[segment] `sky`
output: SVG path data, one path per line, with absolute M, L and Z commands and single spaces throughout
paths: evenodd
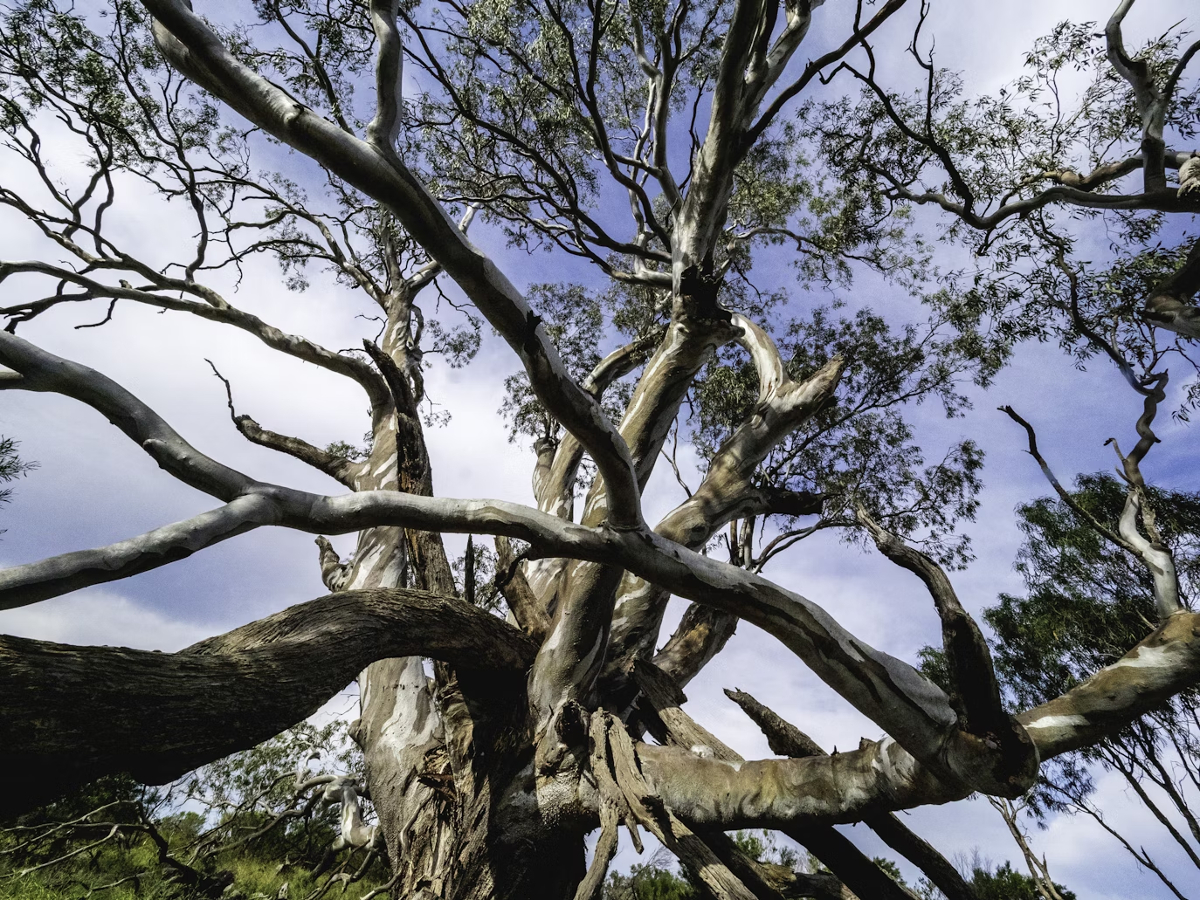
M 73 330 L 104 315 L 99 305 L 53 313 L 20 327 L 20 336 L 109 375 L 149 404 L 200 450 L 257 478 L 332 494 L 342 488 L 304 465 L 244 441 L 229 420 L 223 386 L 211 375 L 208 358 L 231 380 L 237 408 L 273 430 L 302 436 L 316 445 L 360 438 L 366 402 L 352 383 L 265 350 L 249 335 L 187 316 L 122 306 L 104 328 Z M 1042 451 L 1065 483 L 1078 473 L 1110 470 L 1116 458 L 1103 442 L 1114 434 L 1128 441 L 1139 405 L 1114 372 L 1099 364 L 1078 373 L 1049 345 L 1025 346 L 964 418 L 947 421 L 931 408 L 915 416 L 932 459 L 951 441 L 971 436 L 988 453 L 980 511 L 970 530 L 977 559 L 953 580 L 966 607 L 975 612 L 1022 586 L 1011 565 L 1021 541 L 1012 509 L 1048 491 L 1024 446 L 1024 434 L 995 407 L 1011 403 L 1036 425 Z M 18 482 L 12 504 L 0 510 L 0 567 L 109 543 L 214 507 L 216 502 L 174 481 L 97 413 L 64 397 L 12 391 L 0 395 L 0 433 L 20 439 L 22 456 L 40 467 Z M 121 645 L 170 651 L 323 593 L 312 535 L 261 528 L 163 569 L 0 614 L 0 632 L 71 643 Z M 749 691 L 828 748 L 856 746 L 860 736 L 879 738 L 879 728 L 857 714 L 768 636 L 744 623 L 723 653 L 688 688 L 690 714 L 746 757 L 770 756 L 766 741 L 720 690 L 736 686 Z M 453 417 L 427 434 L 438 495 L 530 501 L 531 450 L 509 440 L 499 416 L 503 379 L 517 368 L 508 348 L 489 334 L 477 359 L 463 370 L 435 362 L 427 374 L 428 394 Z M 920 584 L 879 557 L 823 536 L 806 542 L 768 568 L 767 577 L 816 601 L 862 640 L 911 662 L 921 646 L 938 641 L 938 621 Z M 942 3 L 930 17 L 941 64 L 968 71 L 968 91 L 992 91 L 1017 75 L 1022 50 L 1059 20 L 1106 16 L 1109 9 L 1083 2 Z M 300 294 L 287 291 L 273 265 L 254 264 L 231 299 L 287 332 L 306 335 L 331 348 L 355 347 L 374 332 L 366 299 L 323 282 Z M 1083 898 L 1168 897 L 1164 888 L 1094 823 L 1060 815 L 1030 837 L 1055 877 Z M 1020 856 L 998 815 L 982 800 L 914 810 L 904 820 L 951 858 L 978 852 L 995 862 Z M 128 184 L 120 215 L 111 217 L 122 243 L 151 259 L 167 260 L 187 245 L 187 216 Z M 1096 799 L 1125 831 L 1149 844 L 1164 870 L 1188 885 L 1189 867 L 1122 784 L 1102 775 Z M 1188 488 L 1195 437 L 1185 426 L 1164 420 L 1148 468 L 1155 483 Z M 518 287 L 543 280 L 557 258 L 509 251 L 500 235 L 476 225 L 471 238 L 496 258 Z M 1185 17 L 1189 3 L 1176 1 L 1136 6 L 1127 29 L 1132 45 Z M 24 222 L 0 210 L 5 259 L 46 257 L 46 247 Z M 664 465 L 646 490 L 646 519 L 654 522 L 684 497 Z M 846 832 L 870 854 L 892 855 L 861 825 Z M 23 177 L 8 157 L 0 157 L 0 182 Z M 27 288 L 13 282 L 0 287 L 5 305 Z M 830 0 L 817 19 L 845 11 L 845 0 Z M 344 555 L 353 547 L 352 535 L 334 540 Z M 684 606 L 675 600 L 665 636 Z M 618 865 L 633 862 L 632 850 L 624 847 Z M 449 537 L 451 553 L 460 553 L 461 539 Z M 65 159 L 63 178 L 79 173 Z

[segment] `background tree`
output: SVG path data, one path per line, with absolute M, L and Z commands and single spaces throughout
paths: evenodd
M 334 722 L 318 728 L 305 722 L 258 746 L 205 766 L 165 789 L 146 788 L 125 776 L 107 776 L 38 810 L 17 817 L 0 829 L 0 879 L 7 897 L 27 898 L 105 894 L 116 897 L 193 896 L 320 898 L 336 885 L 344 892 L 349 885 L 368 897 L 385 893 L 390 879 L 376 849 L 346 845 L 339 813 L 340 791 L 345 778 L 361 783 L 361 756 L 347 740 L 345 723 Z
M 996 668 L 1018 704 L 1033 697 L 1061 693 L 1061 688 L 1077 682 L 1091 666 L 1109 664 L 1136 642 L 1153 610 L 1153 583 L 1145 569 L 1125 555 L 1108 553 L 1096 531 L 1063 501 L 1046 498 L 1018 509 L 1028 539 L 1017 562 L 1029 588 L 1026 597 L 1005 596 L 983 616 L 996 633 Z M 1179 896 L 1181 887 L 1172 883 L 1143 842 L 1132 843 L 1113 816 L 1106 816 L 1092 798 L 1095 769 L 1117 773 L 1147 808 L 1186 858 L 1195 863 L 1198 738 L 1194 696 L 1187 691 L 1120 732 L 1091 747 L 1063 757 L 1043 771 L 1043 781 L 1033 798 L 1036 814 L 1053 808 L 1087 815 L 1112 834 L 1143 865 Z M 1159 490 L 1151 495 L 1158 526 L 1173 548 L 1185 596 L 1193 596 L 1197 563 L 1196 545 L 1200 507 L 1194 494 Z M 1099 519 L 1117 517 L 1124 500 L 1122 486 L 1109 475 L 1080 477 L 1072 496 L 1078 507 Z
M 0 437 L 0 483 L 9 483 L 36 467 L 36 463 L 21 460 L 17 452 L 18 443 L 15 439 L 8 437 Z M 0 504 L 10 502 L 15 488 L 9 487 L 0 488 Z
M 2 201 L 49 242 L 43 260 L 0 262 L 0 279 L 32 292 L 6 307 L 0 388 L 62 393 L 101 412 L 173 477 L 221 501 L 218 508 L 109 546 L 11 567 L 0 574 L 0 606 L 13 607 L 138 574 L 267 524 L 316 533 L 326 595 L 168 655 L 2 638 L 0 760 L 30 776 L 2 796 L 16 808 L 115 771 L 157 783 L 272 736 L 310 713 L 360 672 L 361 715 L 350 731 L 361 748 L 379 831 L 354 821 L 342 835 L 367 847 L 381 834 L 398 896 L 592 898 L 601 891 L 620 823 L 650 831 L 719 898 L 815 894 L 829 885 L 785 866 L 765 866 L 724 833 L 737 828 L 775 828 L 794 837 L 858 896 L 906 897 L 906 888 L 832 826 L 862 820 L 950 897 L 972 896 L 965 879 L 890 811 L 980 793 L 1014 799 L 1033 785 L 1041 763 L 1106 738 L 1197 681 L 1196 632 L 1142 469 L 1167 383 L 1163 359 L 1190 346 L 1191 250 L 1144 255 L 1136 218 L 1122 233 L 1137 261 L 1095 277 L 1047 212 L 1054 204 L 1187 215 L 1195 209 L 1187 158 L 1164 150 L 1165 129 L 1190 129 L 1195 87 L 1182 76 L 1197 48 L 1161 42 L 1132 59 L 1120 40 L 1126 2 L 1109 23 L 1106 65 L 1124 80 L 1079 118 L 1114 130 L 1108 138 L 1031 126 L 1021 144 L 1046 137 L 1056 165 L 1091 147 L 1115 154 L 1137 141 L 1138 193 L 1110 196 L 1108 170 L 1080 188 L 1029 180 L 1026 161 L 981 172 L 959 163 L 1013 130 L 967 114 L 920 50 L 921 6 L 912 53 L 930 79 L 915 106 L 875 82 L 872 40 L 900 21 L 903 0 L 831 10 L 818 48 L 809 34 L 818 3 L 596 4 L 256 5 L 261 30 L 210 23 L 180 0 L 123 1 L 92 16 L 35 0 L 7 11 L 0 48 L 5 142 L 28 177 L 0 189 Z M 1127 486 L 1119 521 L 1088 523 L 1145 568 L 1154 584 L 1155 618 L 1120 660 L 1015 717 L 1005 708 L 988 646 L 945 573 L 968 555 L 955 525 L 973 514 L 981 455 L 965 440 L 929 465 L 904 412 L 925 398 L 961 412 L 963 379 L 987 385 L 1016 339 L 1058 329 L 1070 346 L 1111 358 L 1145 402 L 1136 446 L 1121 459 Z M 15 330 L 98 299 L 110 318 L 123 301 L 237 327 L 276 351 L 352 380 L 370 405 L 367 446 L 317 444 L 270 430 L 237 410 L 235 384 L 224 382 L 234 426 L 251 441 L 304 461 L 351 491 L 334 497 L 258 480 L 199 452 L 150 407 L 104 375 L 18 337 Z M 509 407 L 515 432 L 535 437 L 534 505 L 437 497 L 423 429 L 427 352 L 463 361 L 478 344 L 480 315 L 523 363 Z M 770 633 L 887 736 L 832 755 L 757 703 L 735 697 L 787 758 L 745 761 L 683 712 L 681 688 L 723 648 L 738 619 Z M 761 575 L 773 556 L 828 527 L 865 541 L 925 582 L 941 625 L 949 691 L 850 633 L 820 606 Z M 286 333 L 232 302 L 223 284 L 264 253 L 296 289 L 319 267 L 375 304 L 380 331 L 349 352 Z M 870 269 L 916 312 L 897 326 L 865 307 L 837 313 L 761 288 L 756 261 L 784 244 L 798 247 L 800 285 L 844 285 L 853 268 Z M 516 244 L 590 262 L 608 279 L 600 288 L 559 281 L 525 294 L 464 233 L 476 214 Z M 140 191 L 187 211 L 192 244 L 179 259 L 143 259 L 111 224 Z M 640 499 L 673 430 L 694 442 L 705 470 L 684 501 L 650 529 Z M 1003 263 L 984 274 L 939 272 L 912 208 L 927 202 L 955 218 L 951 237 L 979 232 Z M 473 543 L 456 580 L 441 534 L 494 535 L 505 619 L 481 610 Z M 443 275 L 471 305 L 460 331 L 425 318 Z M 795 108 L 834 78 L 862 81 L 866 100 Z M 1113 309 L 1103 284 L 1145 285 L 1120 274 L 1151 273 L 1154 296 Z M 665 606 L 673 594 L 695 603 L 659 651 Z M 355 532 L 359 544 L 344 562 L 323 535 Z M 960 201 L 920 184 L 940 167 Z M 70 148 L 86 165 L 61 174 L 50 157 Z M 424 90 L 404 101 L 404 59 Z M 600 826 L 598 849 L 585 867 L 583 835 Z M 345 785 L 343 818 L 357 808 L 356 787 Z M 608 389 L 636 372 L 627 394 Z M 729 563 L 711 552 L 722 534 Z

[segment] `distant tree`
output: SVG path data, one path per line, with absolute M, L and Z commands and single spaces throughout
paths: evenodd
M 1138 642 L 1154 615 L 1154 580 L 1130 554 L 1112 552 L 1088 519 L 1116 520 L 1125 505 L 1126 487 L 1108 474 L 1080 476 L 1070 499 L 1045 498 L 1017 508 L 1025 539 L 1016 564 L 1028 587 L 1025 596 L 1002 595 L 998 604 L 983 613 L 996 635 L 995 654 L 997 670 L 1015 704 L 1022 705 L 1059 695 L 1087 677 L 1087 673 L 1116 662 Z M 1050 809 L 1086 814 L 1119 841 L 1136 860 L 1178 894 L 1146 845 L 1123 834 L 1118 817 L 1108 815 L 1092 801 L 1095 768 L 1117 773 L 1200 874 L 1200 722 L 1196 714 L 1197 692 L 1190 690 L 1169 698 L 1122 730 L 1089 747 L 1067 754 L 1045 768 L 1029 807 L 1035 815 Z M 1190 602 L 1200 584 L 1200 494 L 1154 489 L 1146 493 L 1162 541 L 1171 547 L 1184 602 Z
M 19 444 L 14 438 L 0 436 L 0 484 L 9 483 L 37 467 L 37 462 L 23 461 L 19 456 L 17 450 Z M 0 504 L 11 502 L 14 488 L 10 487 L 1 487 L 0 492 Z
M 697 900 L 703 896 L 692 881 L 676 874 L 666 867 L 664 860 L 633 864 L 628 874 L 611 872 L 606 880 L 603 891 L 604 900 Z
M 976 868 L 971 873 L 971 882 L 980 900 L 1049 900 L 1034 878 L 1014 870 L 1008 861 L 990 871 L 985 868 Z M 1076 896 L 1073 892 L 1055 883 L 1053 900 L 1075 900 Z
M 346 738 L 346 723 L 334 721 L 320 728 L 304 723 L 254 748 L 207 765 L 165 789 L 153 789 L 124 776 L 106 776 L 43 807 L 0 823 L 0 895 L 6 883 L 21 897 L 72 898 L 82 884 L 85 891 L 147 892 L 165 897 L 246 897 L 269 888 L 273 895 L 287 882 L 294 890 L 283 889 L 294 900 L 317 899 L 336 884 L 344 888 L 358 882 L 365 894 L 380 886 L 379 844 L 374 839 L 374 826 L 367 823 L 368 841 L 353 842 L 344 785 L 361 781 L 361 755 Z

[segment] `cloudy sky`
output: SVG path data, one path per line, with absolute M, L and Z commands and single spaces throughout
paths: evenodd
M 257 478 L 334 494 L 342 488 L 296 462 L 245 442 L 229 422 L 223 389 L 208 369 L 207 357 L 232 381 L 237 407 L 267 427 L 318 443 L 357 439 L 365 431 L 365 402 L 354 384 L 265 350 L 249 335 L 181 315 L 123 306 L 103 329 L 72 329 L 103 316 L 101 307 L 64 310 L 21 327 L 22 337 L 98 369 L 138 395 L 202 451 Z M 931 458 L 952 441 L 970 436 L 988 452 L 982 506 L 971 532 L 978 560 L 954 580 L 967 607 L 976 611 L 1022 585 L 1010 568 L 1021 540 L 1011 512 L 1016 504 L 1047 493 L 1039 471 L 1023 450 L 1023 434 L 995 408 L 1010 403 L 1036 424 L 1041 447 L 1062 480 L 1113 466 L 1105 438 L 1130 436 L 1139 405 L 1115 374 L 1099 364 L 1078 373 L 1051 347 L 1029 345 L 965 417 L 948 422 L 931 409 L 916 414 Z M 213 501 L 163 475 L 146 455 L 93 411 L 61 396 L 9 392 L 0 397 L 0 433 L 20 439 L 22 455 L 41 467 L 18 483 L 14 502 L 0 512 L 0 566 L 117 541 L 208 509 Z M 262 528 L 162 570 L 0 614 L 0 632 L 60 641 L 173 650 L 324 592 L 310 535 Z M 829 747 L 856 747 L 859 737 L 880 734 L 770 638 L 744 624 L 722 655 L 688 688 L 690 713 L 747 757 L 769 756 L 765 741 L 720 691 L 727 686 L 746 689 Z M 438 494 L 528 500 L 532 457 L 528 446 L 509 443 L 498 415 L 503 380 L 517 365 L 501 341 L 487 336 L 478 359 L 462 371 L 435 362 L 427 377 L 428 393 L 453 418 L 428 434 Z M 859 637 L 906 660 L 938 638 L 937 619 L 921 586 L 878 557 L 823 538 L 805 543 L 766 570 L 769 577 L 821 604 Z M 942 0 L 930 20 L 941 64 L 968 71 L 968 91 L 991 91 L 1017 75 L 1023 49 L 1059 20 L 1105 17 L 1107 5 L 1026 0 L 1002 4 Z M 336 348 L 354 347 L 375 331 L 365 299 L 318 280 L 305 294 L 288 293 L 271 265 L 251 266 L 232 300 L 285 330 Z M 1055 878 L 1085 898 L 1168 897 L 1155 877 L 1139 870 L 1115 841 L 1087 820 L 1059 817 L 1031 836 L 1036 851 L 1046 855 Z M 995 862 L 1020 856 L 999 818 L 985 802 L 913 810 L 907 822 L 950 857 L 977 849 Z M 130 185 L 111 221 L 125 247 L 161 264 L 187 245 L 187 215 Z M 1186 885 L 1196 872 L 1115 779 L 1100 777 L 1097 800 L 1135 843 L 1145 842 L 1165 870 Z M 1156 483 L 1187 489 L 1194 433 L 1164 418 L 1148 469 Z M 497 235 L 477 227 L 472 238 L 494 254 L 518 286 L 549 279 L 557 258 L 513 253 Z M 1184 18 L 1188 2 L 1142 2 L 1128 23 L 1129 43 L 1135 44 Z M 46 258 L 47 249 L 28 226 L 5 212 L 0 218 L 5 259 Z M 646 494 L 646 518 L 652 522 L 683 498 L 673 479 L 660 469 Z M 870 854 L 886 852 L 861 826 L 848 831 Z M 0 182 L 26 177 L 10 158 L 0 157 Z M 5 306 L 34 286 L 15 282 L 3 286 Z M 818 16 L 842 18 L 846 0 L 831 0 Z M 64 158 L 60 174 L 69 180 L 78 170 Z M 353 546 L 349 537 L 337 540 L 343 554 Z

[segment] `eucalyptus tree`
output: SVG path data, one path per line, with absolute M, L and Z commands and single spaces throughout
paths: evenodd
M 1028 588 L 1025 596 L 1002 595 L 998 604 L 983 613 L 996 635 L 996 663 L 1003 682 L 1020 705 L 1057 695 L 1098 667 L 1114 662 L 1143 635 L 1154 614 L 1154 586 L 1150 573 L 1132 556 L 1108 552 L 1104 538 L 1062 500 L 1042 499 L 1018 509 L 1026 539 L 1018 564 Z M 1163 827 L 1166 847 L 1175 846 L 1194 867 L 1197 862 L 1197 792 L 1200 788 L 1200 727 L 1196 715 L 1194 691 L 1174 696 L 1169 702 L 1101 742 L 1060 758 L 1043 770 L 1043 781 L 1030 799 L 1034 814 L 1055 810 L 1087 815 L 1114 837 L 1148 871 L 1152 872 L 1177 896 L 1184 896 L 1161 863 L 1165 851 L 1145 842 L 1134 843 L 1119 819 L 1098 806 L 1094 796 L 1096 768 L 1115 773 Z M 1171 545 L 1184 594 L 1193 596 L 1197 571 L 1197 529 L 1200 511 L 1195 494 L 1155 490 L 1149 494 L 1159 530 Z M 1125 487 L 1111 476 L 1080 477 L 1071 496 L 1082 509 L 1099 518 L 1116 519 L 1125 503 Z
M 1019 332 L 1002 278 L 978 288 L 930 268 L 931 245 L 898 207 L 922 198 L 879 188 L 865 151 L 832 168 L 804 164 L 808 130 L 796 107 L 833 78 L 871 64 L 873 42 L 899 23 L 905 0 L 818 9 L 819 2 L 445 4 L 257 2 L 260 29 L 210 22 L 183 0 L 120 1 L 93 14 L 32 0 L 6 12 L 0 58 L 5 147 L 28 176 L 0 188 L 0 200 L 47 241 L 44 259 L 0 262 L 0 279 L 30 292 L 6 307 L 0 388 L 61 393 L 102 413 L 171 476 L 221 501 L 213 510 L 114 544 L 13 567 L 0 574 L 0 605 L 10 608 L 145 572 L 265 525 L 315 533 L 326 595 L 169 655 L 2 638 L 0 760 L 25 776 L 2 795 L 13 808 L 114 770 L 156 783 L 283 731 L 358 676 L 362 713 L 354 728 L 399 897 L 596 897 L 622 824 L 651 831 L 720 897 L 821 896 L 829 884 L 755 863 L 723 831 L 767 827 L 795 836 L 859 896 L 904 897 L 903 889 L 831 826 L 864 820 L 952 897 L 971 896 L 960 875 L 890 812 L 970 795 L 1021 796 L 1044 760 L 1099 740 L 1200 679 L 1195 621 L 1163 579 L 1158 625 L 1122 658 L 1045 703 L 1012 716 L 1003 706 L 988 647 L 944 572 L 968 553 L 954 526 L 973 513 L 981 454 L 967 441 L 927 466 L 903 408 L 928 397 L 960 411 L 962 378 L 988 382 Z M 258 480 L 199 452 L 149 406 L 106 376 L 17 337 L 21 324 L 97 300 L 99 326 L 121 305 L 142 304 L 239 328 L 272 349 L 353 381 L 370 404 L 368 445 L 318 447 L 237 412 L 235 386 L 227 383 L 232 422 L 247 439 L 311 464 L 350 492 L 326 496 Z M 515 433 L 534 437 L 533 504 L 436 496 L 421 414 L 427 351 L 466 359 L 484 319 L 522 364 L 507 407 Z M 887 735 L 832 756 L 751 698 L 737 698 L 787 759 L 743 760 L 680 710 L 680 689 L 719 652 L 739 619 L 763 628 Z M 949 658 L 950 693 L 848 632 L 817 603 L 765 578 L 764 565 L 811 534 L 832 527 L 866 540 L 929 587 Z M 384 329 L 359 352 L 336 351 L 274 327 L 216 286 L 258 254 L 276 257 L 290 286 L 303 287 L 317 269 L 376 303 Z M 914 312 L 897 325 L 861 305 L 847 315 L 770 290 L 758 262 L 794 245 L 801 284 L 843 286 L 856 266 L 873 269 Z M 607 281 L 520 287 L 465 235 L 474 216 L 518 245 L 594 264 Z M 195 243 L 182 259 L 149 260 L 111 225 L 130 196 L 149 191 L 192 217 Z M 670 439 L 692 439 L 707 465 L 698 486 L 654 528 L 644 521 L 641 496 Z M 918 168 L 954 161 L 879 89 L 881 158 Z M 441 534 L 494 535 L 505 619 L 480 609 L 473 547 L 457 584 Z M 421 297 L 451 281 L 473 309 L 463 331 L 427 322 Z M 1195 197 L 1164 188 L 1148 137 L 1145 193 L 1106 204 L 1186 211 Z M 1119 540 L 1161 570 L 1165 552 L 1123 517 Z M 1190 48 L 1148 103 L 1168 122 Z M 670 596 L 693 601 L 677 631 L 656 651 Z M 1117 53 L 1139 98 L 1157 71 Z M 357 532 L 355 556 L 343 562 L 323 535 Z M 51 158 L 65 148 L 87 161 L 61 175 Z M 585 867 L 584 835 L 600 827 L 598 849 Z M 768 542 L 755 537 L 764 517 L 780 521 Z M 817 151 L 835 145 L 829 112 Z M 1186 335 L 1186 308 L 1168 319 Z

